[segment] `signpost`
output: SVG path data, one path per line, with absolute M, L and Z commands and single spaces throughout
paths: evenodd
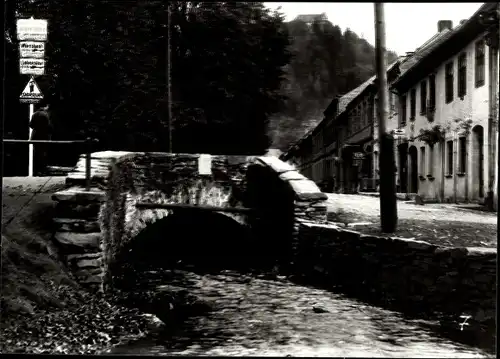
M 23 91 L 20 96 L 20 103 L 29 103 L 29 122 L 33 116 L 34 110 L 34 104 L 39 102 L 44 97 L 37 85 L 33 76 L 30 80 Z M 29 144 L 29 159 L 28 176 L 31 177 L 33 176 L 33 167 L 34 151 L 33 144 Z M 29 127 L 29 139 L 31 139 L 32 131 L 31 127 Z
M 43 99 L 43 95 L 37 85 L 34 76 L 44 75 L 45 71 L 45 45 L 48 35 L 48 24 L 47 20 L 39 19 L 35 19 L 32 17 L 29 19 L 17 19 L 17 39 L 20 40 L 19 50 L 20 54 L 19 65 L 19 70 L 21 75 L 31 75 L 31 78 L 20 96 L 20 102 L 29 104 L 29 120 L 30 122 L 34 112 L 34 104 Z M 33 163 L 34 155 L 33 144 L 29 144 L 29 161 L 28 176 L 33 177 Z M 29 139 L 31 139 L 32 129 L 29 127 Z

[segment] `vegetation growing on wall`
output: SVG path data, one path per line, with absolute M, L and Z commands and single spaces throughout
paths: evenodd
M 444 128 L 440 125 L 434 125 L 434 126 L 428 129 L 420 129 L 419 134 L 416 138 L 420 141 L 424 142 L 430 146 L 431 146 L 444 140 L 446 132 L 446 128 Z

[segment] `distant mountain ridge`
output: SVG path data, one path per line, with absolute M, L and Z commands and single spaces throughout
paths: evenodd
M 284 149 L 304 134 L 322 120 L 324 111 L 334 96 L 346 94 L 367 80 L 375 74 L 375 48 L 348 28 L 343 33 L 339 26 L 333 24 L 323 18 L 317 18 L 313 23 L 305 23 L 299 15 L 295 20 L 285 23 L 291 40 L 290 50 L 293 55 L 293 59 L 286 69 L 286 75 L 282 85 L 282 94 L 288 98 L 282 111 L 271 118 L 270 125 L 270 133 L 273 148 Z M 388 64 L 397 59 L 397 54 L 393 52 L 388 52 Z M 314 15 L 307 15 L 309 19 Z

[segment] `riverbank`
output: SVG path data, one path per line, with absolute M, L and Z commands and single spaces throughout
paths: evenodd
M 138 311 L 112 304 L 107 298 L 88 292 L 77 284 L 61 262 L 57 258 L 57 248 L 51 245 L 52 193 L 64 186 L 64 177 L 4 178 L 2 188 L 3 201 L 2 208 L 1 272 L 0 309 L 0 353 L 94 354 L 105 353 L 116 344 L 139 338 L 146 332 L 160 325 L 154 317 L 142 314 Z

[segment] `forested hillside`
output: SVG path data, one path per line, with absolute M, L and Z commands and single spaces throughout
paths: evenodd
M 288 97 L 285 106 L 285 110 L 272 116 L 270 124 L 270 135 L 272 142 L 272 147 L 284 150 L 289 145 L 300 137 L 323 118 L 323 112 L 335 95 L 342 95 L 353 89 L 375 74 L 375 48 L 366 41 L 347 28 L 343 33 L 340 28 L 327 21 L 317 21 L 311 25 L 299 20 L 295 20 L 285 24 L 289 33 L 291 44 L 289 49 L 293 57 L 290 63 L 286 67 L 286 80 L 282 83 L 281 92 Z M 394 52 L 388 52 L 388 63 L 393 61 L 398 57 Z

